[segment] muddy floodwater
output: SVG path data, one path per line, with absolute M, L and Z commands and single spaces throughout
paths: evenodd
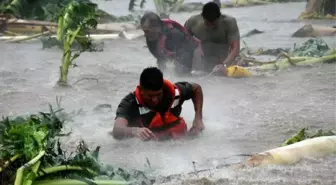
M 252 153 L 278 147 L 286 139 L 303 127 L 329 129 L 335 129 L 335 96 L 336 70 L 334 64 L 302 68 L 295 68 L 271 74 L 243 79 L 213 77 L 203 78 L 179 78 L 169 73 L 165 74 L 168 79 L 174 81 L 185 80 L 199 83 L 203 86 L 204 100 L 204 118 L 206 129 L 200 137 L 194 140 L 173 142 L 142 142 L 136 139 L 116 141 L 106 133 L 112 129 L 116 108 L 121 98 L 134 89 L 138 82 L 139 75 L 143 68 L 155 64 L 155 60 L 144 46 L 144 39 L 132 40 L 134 41 L 116 40 L 105 41 L 104 52 L 85 53 L 77 59 L 78 67 L 71 69 L 69 77 L 70 84 L 81 78 L 97 78 L 98 83 L 94 80 L 80 81 L 70 88 L 58 88 L 54 86 L 57 80 L 62 52 L 57 48 L 42 50 L 40 41 L 17 44 L 8 44 L 0 43 L 0 112 L 3 116 L 30 113 L 48 109 L 48 103 L 55 105 L 55 96 L 63 96 L 62 107 L 69 112 L 82 110 L 67 127 L 71 127 L 73 132 L 68 141 L 70 145 L 81 137 L 91 145 L 101 145 L 101 159 L 106 162 L 131 168 L 146 169 L 146 157 L 150 162 L 154 175 L 166 175 L 193 172 L 192 160 L 198 169 L 212 168 L 214 165 L 234 163 L 242 159 L 232 158 L 222 159 L 230 155 Z M 280 47 L 293 47 L 294 43 L 300 44 L 308 39 L 291 38 L 290 35 L 306 23 L 294 21 L 305 6 L 304 2 L 240 8 L 225 9 L 221 10 L 236 17 L 242 35 L 255 28 L 266 32 L 243 40 L 251 47 L 275 48 Z M 310 159 L 291 166 L 249 169 L 236 172 L 226 168 L 199 175 L 208 177 L 210 174 L 217 184 L 293 185 L 329 185 L 336 184 L 336 159 L 334 155 L 321 159 Z M 112 1 L 97 1 L 105 11 L 119 15 L 126 14 L 121 9 L 127 10 L 126 0 L 114 0 Z M 185 177 L 166 179 L 166 184 L 207 184 L 203 181 L 192 181 L 196 174 Z M 184 106 L 183 115 L 190 125 L 194 115 L 192 103 L 188 101 Z M 174 14 L 171 17 L 183 23 L 189 16 L 198 12 Z M 98 112 L 92 110 L 99 104 L 111 104 L 112 109 Z M 330 47 L 336 47 L 335 37 L 324 37 Z M 333 21 L 314 21 L 315 24 L 336 25 Z M 152 9 L 154 4 L 149 4 L 147 8 Z

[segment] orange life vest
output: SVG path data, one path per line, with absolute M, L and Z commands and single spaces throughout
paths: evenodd
M 138 86 L 134 92 L 139 109 L 140 116 L 150 113 L 151 113 L 155 112 L 155 115 L 151 121 L 148 128 L 151 129 L 157 128 L 164 127 L 168 125 L 173 124 L 177 122 L 181 119 L 173 114 L 172 115 L 171 109 L 179 105 L 180 99 L 180 92 L 179 88 L 167 80 L 164 80 L 164 88 L 167 88 L 170 92 L 171 97 L 172 95 L 172 101 L 168 110 L 165 112 L 163 117 L 162 118 L 161 114 L 150 109 L 145 106 L 140 94 L 140 87 Z

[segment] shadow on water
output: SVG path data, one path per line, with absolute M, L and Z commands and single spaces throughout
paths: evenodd
M 55 96 L 63 96 L 62 106 L 69 111 L 83 109 L 83 113 L 75 118 L 73 123 L 69 124 L 74 134 L 68 139 L 69 144 L 82 137 L 93 145 L 102 145 L 102 160 L 114 164 L 135 168 L 144 168 L 148 157 L 155 174 L 166 175 L 193 171 L 192 161 L 196 162 L 198 168 L 210 168 L 216 160 L 234 154 L 258 152 L 279 146 L 283 141 L 302 127 L 330 129 L 335 128 L 335 83 L 336 72 L 334 64 L 299 69 L 295 68 L 265 76 L 238 79 L 211 77 L 205 79 L 191 78 L 179 78 L 166 73 L 167 78 L 173 81 L 184 80 L 200 83 L 203 88 L 205 100 L 204 106 L 205 132 L 197 139 L 186 141 L 155 143 L 156 142 L 143 142 L 133 139 L 122 141 L 115 141 L 106 133 L 112 129 L 116 108 L 121 98 L 133 89 L 138 82 L 138 77 L 144 66 L 155 65 L 155 60 L 144 46 L 144 39 L 130 41 L 114 40 L 105 42 L 105 51 L 98 53 L 84 53 L 77 61 L 79 67 L 71 70 L 69 78 L 71 83 L 83 77 L 99 78 L 99 83 L 92 81 L 83 81 L 68 89 L 54 88 L 58 75 L 61 53 L 58 49 L 41 50 L 41 43 L 7 44 L 0 44 L 0 51 L 2 57 L 0 71 L 0 111 L 2 115 L 34 112 L 48 108 L 47 103 L 55 103 Z M 242 34 L 254 28 L 267 32 L 244 39 L 250 47 L 292 47 L 295 42 L 301 43 L 307 39 L 290 38 L 291 34 L 305 24 L 293 21 L 304 8 L 304 3 L 291 3 L 245 8 L 223 9 L 223 12 L 236 16 Z M 264 169 L 255 169 L 236 172 L 225 170 L 214 172 L 214 177 L 223 179 L 216 184 L 268 184 L 335 184 L 335 156 L 323 159 L 317 159 L 289 167 L 272 167 Z M 191 101 L 184 105 L 183 115 L 190 125 L 193 118 L 193 109 Z M 97 113 L 92 110 L 97 104 L 112 104 L 110 112 Z M 192 14 L 182 13 L 171 16 L 182 23 Z M 108 4 L 120 2 L 116 1 L 99 2 L 112 13 L 117 8 Z M 324 38 L 331 47 L 335 47 L 334 37 Z M 199 182 L 185 182 L 185 184 L 202 184 Z M 170 184 L 179 184 L 177 181 Z M 213 159 L 209 164 L 209 159 Z

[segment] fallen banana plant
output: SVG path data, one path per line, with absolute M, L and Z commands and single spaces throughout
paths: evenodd
M 280 53 L 276 59 L 271 61 L 263 62 L 265 61 L 258 61 L 251 57 L 246 57 L 247 54 L 251 54 L 251 49 L 247 47 L 245 42 L 245 48 L 241 49 L 241 53 L 243 60 L 251 67 L 246 67 L 246 69 L 251 71 L 262 72 L 274 70 L 283 70 L 293 66 L 295 67 L 302 66 L 309 66 L 326 63 L 331 63 L 336 61 L 336 49 L 332 49 L 320 38 L 313 38 L 308 40 L 299 47 L 291 50 L 277 49 L 271 52 L 266 50 L 268 53 L 265 55 L 272 53 Z M 261 49 L 257 50 L 257 55 L 265 51 Z
M 98 158 L 100 146 L 91 152 L 84 141 L 80 141 L 75 152 L 71 153 L 63 149 L 64 147 L 60 141 L 61 137 L 68 135 L 62 133 L 63 129 L 64 121 L 58 118 L 62 110 L 54 111 L 50 105 L 50 113 L 42 112 L 33 115 L 4 118 L 0 123 L 0 147 L 1 151 L 0 156 L 0 184 L 29 185 L 71 185 L 93 184 L 102 185 L 124 185 L 132 183 L 137 183 L 147 185 L 151 184 L 143 172 L 135 170 L 126 170 L 101 163 Z
M 233 166 L 235 168 L 249 167 L 253 167 L 271 165 L 288 165 L 296 163 L 302 159 L 306 158 L 317 157 L 322 157 L 336 153 L 336 136 L 323 136 L 319 137 L 308 139 L 292 144 L 273 149 L 253 155 L 244 162 L 240 164 Z
M 302 128 L 304 129 L 299 130 L 299 132 L 290 138 L 285 141 L 281 146 L 285 146 L 298 142 L 302 141 L 308 138 L 312 138 L 324 136 L 332 136 L 336 135 L 333 131 L 329 130 L 330 131 L 325 132 L 321 129 L 320 129 L 315 133 L 307 133 L 307 129 L 306 128 Z
M 194 176 L 196 175 L 199 179 L 199 176 L 207 175 L 213 171 L 224 168 L 230 168 L 236 170 L 253 167 L 264 167 L 270 165 L 291 165 L 296 163 L 307 158 L 322 157 L 335 154 L 336 152 L 336 137 L 335 133 L 330 130 L 326 132 L 321 129 L 314 133 L 312 132 L 307 133 L 307 128 L 302 129 L 295 135 L 284 142 L 281 147 L 276 148 L 272 149 L 262 152 L 254 154 L 238 154 L 229 156 L 222 158 L 218 158 L 212 159 L 208 162 L 215 160 L 217 164 L 219 160 L 224 160 L 228 159 L 232 157 L 242 157 L 247 158 L 241 162 L 233 164 L 231 163 L 222 163 L 214 167 L 216 168 L 197 169 L 194 160 L 192 163 L 194 170 L 186 174 L 174 174 L 164 177 L 163 181 L 166 181 L 168 179 L 178 179 L 186 176 Z M 205 179 L 207 184 L 213 184 L 214 182 L 209 181 Z M 198 181 L 202 181 L 200 178 Z
M 322 157 L 336 153 L 336 134 L 330 130 L 325 132 L 321 129 L 314 133 L 310 132 L 307 132 L 307 128 L 301 128 L 298 133 L 293 136 L 282 143 L 281 147 L 265 151 L 260 153 L 254 154 L 244 162 L 233 166 L 235 168 L 241 168 L 247 166 L 251 167 L 271 165 L 288 165 L 293 164 L 305 158 L 318 157 Z
M 336 61 L 336 54 L 331 54 L 333 55 L 329 55 L 321 57 L 290 57 L 275 61 L 267 64 L 263 64 L 258 66 L 247 67 L 247 70 L 255 71 L 259 72 L 263 72 L 273 70 L 282 70 L 287 69 L 292 66 L 310 66 L 314 65 L 319 64 L 334 62 Z
M 20 37 L 21 36 L 6 37 L 9 38 L 5 40 L 4 43 L 17 43 L 22 42 L 28 40 L 35 40 L 33 39 L 38 38 L 44 36 L 49 35 L 52 33 L 49 31 L 45 31 L 47 32 L 44 32 L 36 34 L 30 36 L 26 36 Z M 4 39 L 2 38 L 4 37 L 0 37 L 0 40 Z
M 134 30 L 136 31 L 122 31 L 118 33 L 104 34 L 91 34 L 86 36 L 90 36 L 91 39 L 99 41 L 105 40 L 124 39 L 128 40 L 132 40 L 140 38 L 144 36 L 143 32 L 139 30 Z M 49 32 L 44 32 L 42 33 L 29 36 L 25 35 L 13 36 L 0 36 L 0 41 L 6 42 L 9 43 L 15 43 L 30 40 L 35 40 L 45 35 L 49 35 L 51 33 Z M 56 36 L 55 34 L 50 36 L 52 38 L 56 38 Z

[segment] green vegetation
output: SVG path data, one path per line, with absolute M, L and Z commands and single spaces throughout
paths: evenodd
M 83 140 L 79 142 L 77 149 L 74 153 L 66 152 L 59 138 L 69 135 L 62 132 L 65 121 L 60 118 L 63 110 L 54 111 L 50 105 L 50 113 L 41 112 L 33 115 L 4 118 L 0 123 L 0 146 L 1 150 L 0 157 L 0 184 L 29 185 L 53 185 L 60 184 L 65 185 L 69 184 L 73 185 L 92 184 L 119 185 L 140 182 L 146 185 L 151 183 L 142 172 L 135 170 L 127 170 L 103 164 L 98 159 L 100 147 L 98 145 L 95 150 L 91 151 Z
M 3 14 L 10 15 L 20 19 L 37 20 L 54 22 L 58 22 L 58 18 L 62 12 L 63 8 L 64 8 L 73 0 L 55 0 L 51 1 L 45 0 L 4 0 L 0 2 L 0 15 Z M 136 20 L 134 16 L 130 15 L 118 17 L 111 15 L 107 13 L 102 10 L 98 9 L 97 12 L 100 16 L 98 22 L 102 23 L 109 22 L 115 22 L 132 21 Z M 91 3 L 91 0 L 75 0 L 79 3 Z
M 54 22 L 57 21 L 61 13 L 63 8 L 65 8 L 67 4 L 68 4 L 73 0 L 57 0 L 53 1 L 41 0 L 16 0 L 8 1 L 10 0 L 6 0 L 2 2 L 2 13 L 11 15 L 21 19 L 40 20 L 46 21 L 50 21 Z M 90 1 L 82 0 L 78 0 L 78 2 L 88 2 Z
M 321 129 L 320 129 L 314 133 L 307 133 L 306 131 L 307 129 L 305 128 L 301 128 L 298 133 L 293 136 L 285 141 L 281 146 L 284 146 L 288 145 L 305 140 L 306 139 L 318 137 L 325 136 L 331 136 L 336 135 L 335 133 L 330 130 L 325 132 Z
M 68 81 L 67 77 L 68 75 L 69 68 L 73 63 L 74 60 L 79 57 L 82 52 L 89 51 L 95 51 L 92 46 L 92 42 L 89 36 L 89 30 L 97 26 L 97 16 L 98 18 L 97 9 L 97 5 L 93 3 L 87 2 L 83 2 L 71 1 L 62 11 L 61 15 L 59 17 L 58 21 L 57 36 L 57 40 L 63 43 L 63 51 L 62 64 L 60 68 L 60 78 L 58 82 L 59 85 L 67 85 Z M 71 48 L 75 40 L 80 45 L 80 49 L 77 51 L 75 51 Z
M 325 63 L 331 63 L 336 61 L 336 48 L 330 48 L 325 41 L 320 38 L 316 37 L 317 38 L 312 38 L 308 40 L 296 49 L 295 45 L 293 49 L 284 49 L 280 48 L 274 49 L 269 49 L 265 50 L 261 49 L 254 51 L 250 49 L 245 45 L 245 47 L 241 49 L 240 55 L 242 59 L 252 67 L 247 67 L 251 70 L 262 71 L 277 70 L 281 70 L 286 69 L 292 66 L 308 66 Z M 246 57 L 249 55 L 273 55 L 278 57 L 274 60 L 265 62 L 256 60 L 251 57 Z

